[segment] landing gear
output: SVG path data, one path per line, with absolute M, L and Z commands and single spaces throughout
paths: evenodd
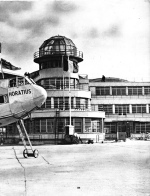
M 23 122 L 23 120 L 19 120 L 17 123 L 17 127 L 21 138 L 25 149 L 24 148 L 23 154 L 24 158 L 33 157 L 37 158 L 39 154 L 38 150 L 36 148 L 34 151 L 29 137 Z M 31 149 L 27 149 L 27 146 L 23 133 L 24 130 L 24 133 L 28 141 L 30 148 Z
M 32 152 L 29 152 L 29 150 L 30 149 L 24 149 L 23 154 L 24 158 L 32 157 L 37 158 L 39 154 L 39 151 L 36 149 L 33 151 L 30 150 Z

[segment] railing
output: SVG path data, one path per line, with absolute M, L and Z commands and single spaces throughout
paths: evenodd
M 40 50 L 34 53 L 34 59 L 49 55 L 59 55 L 72 56 L 80 58 L 84 59 L 83 58 L 83 52 L 82 52 L 78 50 L 76 49 L 78 48 L 72 47 L 69 49 L 64 50 L 62 49 L 58 49 L 60 50 L 54 49 Z
M 56 85 L 58 86 L 50 85 L 43 85 L 37 84 L 43 87 L 44 89 L 49 90 L 61 90 L 68 91 L 69 89 L 69 83 L 67 87 L 66 84 L 63 88 L 63 85 Z M 70 85 L 70 90 L 72 91 L 76 91 L 80 90 L 89 91 L 89 89 L 87 85 L 86 86 L 84 85 L 79 85 L 73 86 L 75 85 Z
M 150 94 L 138 95 L 97 95 L 95 94 L 90 96 L 93 98 L 98 98 L 96 97 L 101 98 L 107 98 L 107 99 L 111 98 L 116 99 L 117 97 L 126 98 L 130 98 L 130 99 L 135 97 L 136 98 L 143 98 L 145 95 L 146 97 L 150 96 Z
M 46 104 L 43 104 L 41 108 L 38 108 L 38 110 L 49 109 L 56 109 L 54 110 L 58 109 L 61 110 L 66 111 L 70 109 L 69 107 L 69 103 L 63 103 L 65 104 L 61 103 L 63 104 L 50 104 L 52 105 L 48 104 L 50 105 Z M 71 110 L 78 111 L 91 111 L 91 106 L 89 105 L 83 104 L 79 104 L 81 105 L 71 105 Z

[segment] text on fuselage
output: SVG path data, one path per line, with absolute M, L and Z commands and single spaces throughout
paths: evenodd
M 32 90 L 31 92 L 31 89 L 24 89 L 26 90 L 21 90 L 9 92 L 9 96 L 23 95 L 30 94 L 31 94 Z

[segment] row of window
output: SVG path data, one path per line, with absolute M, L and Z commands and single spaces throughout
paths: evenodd
M 65 66 L 65 62 L 64 64 L 63 60 L 56 60 L 54 61 L 50 61 L 41 63 L 40 65 L 40 69 L 57 68 L 63 68 L 63 66 Z M 78 71 L 78 63 L 76 62 L 72 62 L 73 68 L 72 66 L 73 70 L 72 68 L 73 73 L 77 73 Z M 65 72 L 65 67 L 64 69 Z
M 48 96 L 46 101 L 42 106 L 42 108 L 54 108 L 64 110 L 68 110 L 69 108 L 69 97 L 54 97 L 54 104 L 51 103 L 51 98 L 49 97 Z M 76 97 L 75 103 L 74 104 L 73 99 L 75 98 L 71 97 L 71 108 L 73 109 L 77 108 L 75 109 L 88 109 L 88 99 L 84 98 L 82 98 Z
M 56 118 L 42 118 L 40 119 L 33 119 L 32 121 L 28 120 L 25 121 L 25 126 L 28 131 L 29 134 L 40 133 L 64 133 L 65 131 L 65 126 L 69 124 L 69 118 L 59 118 L 56 122 Z M 102 132 L 102 120 L 93 118 L 85 118 L 85 120 L 84 122 L 84 118 L 71 118 L 71 123 L 74 127 L 75 128 L 75 132 L 82 133 L 84 132 L 85 133 Z M 13 128 L 16 126 L 10 125 L 8 126 L 7 127 L 7 133 L 8 135 L 15 134 L 13 135 L 18 134 L 18 133 L 17 129 Z
M 66 88 L 68 89 L 69 87 L 69 78 L 46 78 L 48 79 L 43 79 L 38 82 L 38 85 L 41 85 L 43 88 L 48 89 L 62 89 L 62 90 Z M 70 82 L 70 88 L 75 89 L 73 88 L 77 88 L 79 87 L 79 83 L 77 79 L 72 79 L 71 77 Z
M 128 133 L 146 133 L 150 132 L 150 123 L 146 122 L 141 123 L 139 122 L 140 123 L 135 123 L 135 124 L 132 122 L 119 122 L 117 123 L 113 122 L 107 123 L 109 122 L 105 123 L 105 132 L 108 133 L 116 133 L 118 131 L 124 131 Z
M 64 127 L 69 124 L 69 118 L 64 118 L 58 119 L 58 127 L 56 124 L 55 118 L 45 118 L 41 119 L 33 119 L 32 121 L 28 120 L 25 121 L 25 126 L 29 134 L 44 133 L 56 133 L 56 131 L 60 133 L 64 133 Z M 133 133 L 150 133 L 150 122 L 105 122 L 104 127 L 106 134 L 111 133 L 116 133 L 117 131 L 122 132 L 122 131 L 130 134 Z M 90 118 L 85 118 L 84 124 L 83 122 L 83 118 L 73 118 L 71 119 L 71 123 L 75 128 L 75 132 L 81 133 L 85 133 L 102 132 L 102 121 L 98 119 Z M 6 127 L 7 133 L 7 135 L 13 135 L 17 134 L 18 136 L 18 131 L 15 125 L 16 124 L 13 124 Z M 84 129 L 83 125 L 85 125 Z M 56 128 L 57 126 L 57 130 L 56 129 Z
M 96 94 L 97 96 L 110 95 L 115 95 L 113 96 L 120 95 L 143 95 L 144 92 L 144 96 L 145 95 L 149 95 L 150 93 L 150 86 L 147 86 L 143 87 L 144 89 L 144 91 L 142 90 L 142 86 L 130 86 L 126 87 L 111 87 L 112 89 L 111 91 L 110 87 L 96 87 Z
M 130 113 L 130 111 L 129 106 L 130 108 L 129 104 L 117 104 L 119 105 L 114 105 L 115 109 L 114 107 L 115 111 L 114 110 L 115 114 L 121 115 L 125 115 L 129 113 Z M 132 112 L 131 113 L 147 113 L 146 108 L 146 104 L 132 104 L 131 107 Z M 98 105 L 98 111 L 105 111 L 105 113 L 106 115 L 113 114 L 113 105 L 111 104 L 107 104 L 109 105 Z M 149 106 L 149 114 L 150 112 L 150 104 Z

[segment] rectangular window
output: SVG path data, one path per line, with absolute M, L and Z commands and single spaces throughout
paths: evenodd
M 100 105 L 99 103 L 98 107 L 98 111 L 105 111 L 105 114 L 108 115 L 113 113 L 112 109 L 112 105 L 111 104 L 107 105 Z
M 63 132 L 64 130 L 64 119 L 58 119 L 58 132 Z
M 132 106 L 132 113 L 146 113 L 146 105 L 138 104 L 137 105 L 135 104 L 133 105 Z
M 40 126 L 41 130 L 41 132 L 44 133 L 46 132 L 46 127 L 47 129 L 46 124 L 46 119 L 42 119 L 40 120 L 41 124 L 41 128 Z
M 92 120 L 91 123 L 91 128 L 92 132 L 97 132 L 97 126 L 98 122 L 96 120 Z
M 150 95 L 150 87 L 149 86 L 145 86 L 144 89 L 144 94 L 146 95 Z
M 76 108 L 80 108 L 80 98 L 76 97 Z
M 90 133 L 91 131 L 91 118 L 85 118 L 85 133 Z
M 54 108 L 59 108 L 58 103 L 58 98 L 56 97 L 54 97 Z
M 65 110 L 69 110 L 69 96 L 68 99 L 66 96 L 65 99 Z
M 96 95 L 99 96 L 110 95 L 110 87 L 96 87 Z
M 40 120 L 39 119 L 35 119 L 35 133 L 40 133 Z
M 135 126 L 135 133 L 150 133 L 150 123 L 136 123 Z
M 121 105 L 115 105 L 115 114 L 122 115 L 127 115 L 125 114 L 129 113 L 129 105 L 123 104 Z
M 112 87 L 112 95 L 126 95 L 126 87 Z
M 128 87 L 128 95 L 142 95 L 142 87 Z
M 18 86 L 23 86 L 25 82 L 24 79 L 25 78 L 18 78 Z
M 46 108 L 51 108 L 51 97 L 47 97 L 46 104 Z
M 75 118 L 75 132 L 77 132 L 81 133 L 82 131 L 82 118 Z
M 54 119 L 47 119 L 47 132 L 53 133 L 54 127 Z
M 117 132 L 116 129 L 116 124 L 114 123 L 105 123 L 105 130 L 107 130 L 107 133 L 116 133 Z

